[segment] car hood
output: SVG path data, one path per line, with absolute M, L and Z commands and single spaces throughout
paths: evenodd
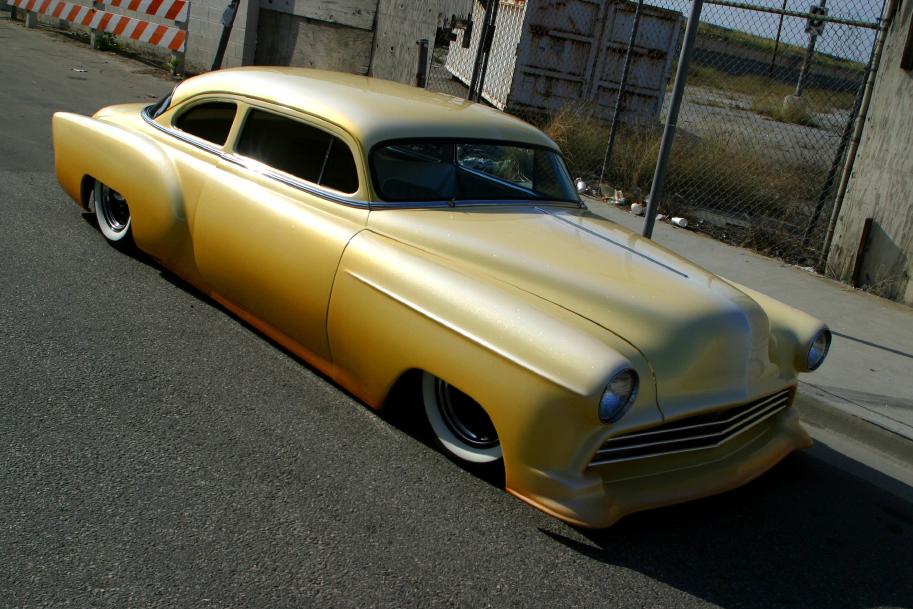
M 622 338 L 642 353 L 654 370 L 659 408 L 667 419 L 747 401 L 783 387 L 779 369 L 771 363 L 769 354 L 770 326 L 766 313 L 755 301 L 722 279 L 630 231 L 584 210 L 542 206 L 417 210 L 387 210 L 371 212 L 367 228 L 430 253 L 467 264 L 488 275 L 576 313 Z

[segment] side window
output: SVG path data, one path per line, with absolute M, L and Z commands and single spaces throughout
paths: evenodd
M 197 105 L 180 115 L 175 122 L 175 126 L 182 131 L 221 146 L 225 144 L 236 113 L 236 104 L 228 102 L 210 102 Z
M 346 193 L 354 193 L 358 188 L 357 170 L 353 154 L 347 144 L 340 139 L 316 127 L 282 116 L 258 110 L 252 110 L 245 123 L 236 146 L 237 153 L 313 183 Z

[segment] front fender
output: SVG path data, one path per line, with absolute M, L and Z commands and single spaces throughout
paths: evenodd
M 406 371 L 419 368 L 440 377 L 476 399 L 489 413 L 501 439 L 508 490 L 538 505 L 601 489 L 601 481 L 593 474 L 584 473 L 591 458 L 608 435 L 656 424 L 662 420 L 655 401 L 655 386 L 649 365 L 636 350 L 609 332 L 563 309 L 458 264 L 364 230 L 351 240 L 340 262 L 329 306 L 328 330 L 335 380 L 376 408 L 380 406 L 393 383 Z M 642 390 L 634 407 L 616 426 L 607 426 L 598 419 L 597 404 L 609 378 L 628 365 L 639 372 Z
M 52 124 L 56 175 L 63 190 L 83 207 L 89 209 L 82 196 L 83 179 L 88 176 L 106 184 L 124 196 L 130 208 L 133 237 L 139 248 L 163 260 L 169 260 L 188 237 L 183 197 L 176 167 L 167 152 L 156 142 L 140 134 L 101 120 L 70 113 L 54 113 Z
M 795 378 L 798 372 L 808 372 L 807 359 L 809 349 L 817 334 L 827 326 L 822 321 L 806 313 L 761 293 L 734 282 L 727 280 L 732 285 L 749 296 L 763 308 L 769 318 L 771 335 L 774 339 L 771 343 L 771 361 L 779 364 L 782 378 Z

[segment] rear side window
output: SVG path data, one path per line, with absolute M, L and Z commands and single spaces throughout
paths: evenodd
M 197 105 L 180 115 L 175 122 L 176 127 L 185 132 L 220 146 L 225 144 L 236 113 L 236 104 L 228 102 L 210 102 Z
M 358 188 L 357 170 L 353 154 L 347 144 L 340 139 L 316 127 L 282 116 L 258 110 L 252 110 L 247 118 L 236 146 L 237 153 L 307 181 L 346 193 L 354 193 Z

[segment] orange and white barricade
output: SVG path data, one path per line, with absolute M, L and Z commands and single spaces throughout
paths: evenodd
M 174 59 L 183 63 L 186 45 L 189 4 L 188 0 L 107 0 L 106 4 L 111 6 L 155 16 L 177 22 L 175 27 L 167 26 L 95 8 L 73 4 L 59 0 L 7 0 L 8 4 L 24 9 L 27 13 L 26 25 L 30 27 L 35 23 L 35 14 L 42 14 L 92 28 L 94 34 L 102 31 L 170 49 Z M 94 2 L 95 7 L 104 6 L 99 2 Z

